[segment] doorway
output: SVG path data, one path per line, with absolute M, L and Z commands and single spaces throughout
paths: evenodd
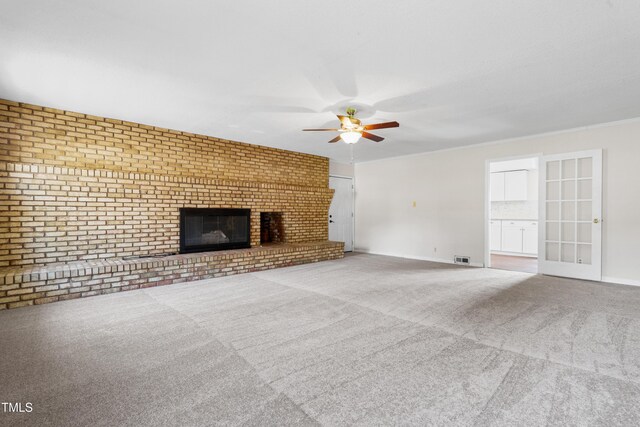
M 493 268 L 531 273 L 538 273 L 538 241 L 539 191 L 539 174 L 538 157 L 519 158 L 490 161 L 487 166 L 489 183 L 487 195 L 489 243 L 489 254 L 487 265 Z
M 354 217 L 353 178 L 341 176 L 329 176 L 329 187 L 335 190 L 329 210 L 329 216 L 328 220 L 329 226 L 329 240 L 345 242 L 344 251 L 349 252 L 353 251 Z
M 602 216 L 603 162 L 601 149 L 524 158 L 490 160 L 486 161 L 485 266 L 510 270 L 533 272 L 534 261 L 537 273 L 558 276 L 598 281 L 602 280 Z M 527 191 L 533 191 L 538 197 L 536 215 L 528 192 L 526 198 L 516 187 L 522 188 L 517 182 L 528 181 Z M 505 212 L 507 203 L 525 201 L 532 206 L 522 206 L 521 216 Z M 513 167 L 512 161 L 524 162 L 517 167 Z M 538 183 L 534 185 L 533 178 L 536 174 Z M 531 169 L 534 163 L 538 172 Z M 526 180 L 521 171 L 526 171 Z M 506 216 L 519 216 L 510 219 Z M 520 174 L 505 175 L 516 172 Z

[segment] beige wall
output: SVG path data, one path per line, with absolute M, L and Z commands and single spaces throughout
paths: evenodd
M 329 174 L 332 175 L 352 177 L 354 176 L 354 164 L 338 162 L 334 160 L 330 159 L 329 164 Z
M 474 264 L 482 264 L 484 259 L 485 179 L 485 160 L 540 153 L 549 154 L 604 148 L 603 197 L 603 276 L 605 280 L 640 284 L 640 201 L 640 120 L 636 120 L 498 143 L 356 164 L 356 250 L 399 256 L 451 261 L 454 255 L 468 255 Z

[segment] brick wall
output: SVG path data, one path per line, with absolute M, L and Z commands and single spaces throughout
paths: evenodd
M 39 268 L 35 267 L 9 268 L 0 273 L 0 310 L 20 307 L 149 287 L 206 279 L 229 275 L 270 269 L 306 263 L 343 258 L 345 245 L 341 242 L 317 242 L 311 243 L 285 244 L 238 250 L 176 255 L 164 257 L 133 260 L 105 260 L 83 261 Z
M 328 187 L 328 158 L 264 147 L 134 123 L 8 101 L 0 99 L 0 159 L 10 163 L 37 164 L 79 169 L 116 171 L 169 176 L 194 177 L 229 180 L 287 184 L 315 187 Z
M 259 244 L 260 211 L 283 212 L 285 236 L 288 242 L 327 241 L 328 231 L 326 218 L 333 191 L 328 188 L 328 159 L 321 157 L 219 139 L 210 137 L 20 103 L 0 99 L 0 268 L 38 265 L 179 251 L 179 207 L 232 207 L 252 209 L 251 239 L 254 246 Z

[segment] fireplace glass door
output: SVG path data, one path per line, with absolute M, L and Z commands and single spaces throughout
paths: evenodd
M 184 253 L 244 248 L 250 247 L 250 210 L 246 209 L 186 208 L 182 208 L 180 212 L 181 221 L 180 234 L 180 252 Z

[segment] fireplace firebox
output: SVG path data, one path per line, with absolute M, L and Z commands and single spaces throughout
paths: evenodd
M 276 243 L 280 243 L 284 242 L 284 235 L 282 213 L 278 212 L 260 212 L 260 240 L 261 244 Z
M 245 248 L 250 248 L 250 209 L 190 208 L 180 208 L 180 253 L 187 253 Z

